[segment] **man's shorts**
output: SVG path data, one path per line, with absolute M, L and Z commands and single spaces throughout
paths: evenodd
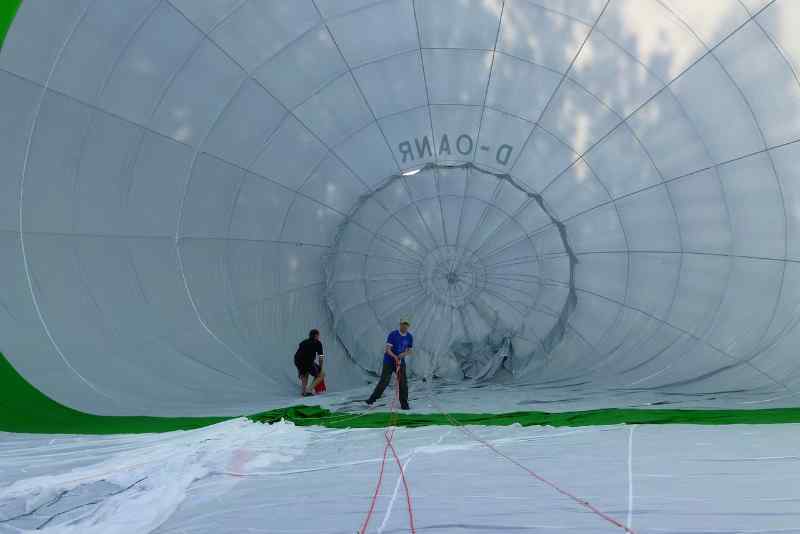
M 301 378 L 304 376 L 310 375 L 316 377 L 319 375 L 320 369 L 319 365 L 312 361 L 310 365 L 306 363 L 295 359 L 295 365 L 298 370 L 298 377 Z

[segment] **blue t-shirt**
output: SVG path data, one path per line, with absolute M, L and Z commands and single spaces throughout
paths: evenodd
M 404 336 L 398 330 L 394 330 L 388 335 L 386 343 L 392 346 L 392 350 L 395 355 L 399 355 L 408 349 L 413 347 L 413 335 L 408 331 Z M 384 355 L 384 362 L 388 364 L 394 364 L 394 358 L 386 352 Z

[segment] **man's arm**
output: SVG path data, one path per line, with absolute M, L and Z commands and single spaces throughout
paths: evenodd
M 400 358 L 399 357 L 399 356 L 394 353 L 392 349 L 393 349 L 393 345 L 391 343 L 387 342 L 385 346 L 385 350 L 387 354 L 396 359 Z
M 410 333 L 407 335 L 411 336 L 409 342 L 408 346 L 405 351 L 401 354 L 401 357 L 406 357 L 410 355 L 413 351 L 413 335 L 412 337 Z

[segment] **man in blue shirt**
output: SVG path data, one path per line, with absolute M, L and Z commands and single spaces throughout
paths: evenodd
M 406 320 L 401 320 L 399 329 L 391 332 L 387 337 L 381 375 L 379 380 L 372 394 L 366 402 L 371 405 L 381 397 L 391 378 L 392 373 L 396 372 L 398 377 L 401 407 L 404 411 L 409 409 L 405 359 L 413 350 L 413 336 L 408 330 L 411 324 Z

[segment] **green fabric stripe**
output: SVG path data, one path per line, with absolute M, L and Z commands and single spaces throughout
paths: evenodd
M 84 413 L 64 406 L 52 400 L 26 381 L 13 367 L 4 356 L 0 353 L 0 431 L 30 433 L 114 434 L 119 433 L 148 433 L 197 428 L 217 423 L 228 419 L 223 417 L 182 418 L 100 416 Z
M 555 413 L 527 411 L 494 414 L 478 413 L 416 414 L 378 412 L 361 415 L 357 414 L 331 412 L 317 406 L 296 406 L 249 416 L 252 420 L 268 423 L 278 422 L 282 419 L 292 422 L 299 426 L 319 425 L 331 428 L 379 428 L 391 425 L 405 427 L 469 425 L 492 426 L 507 426 L 515 424 L 530 426 L 572 427 L 627 424 L 682 424 L 705 425 L 800 423 L 800 408 L 763 409 L 759 410 L 708 410 L 608 409 Z
M 7 33 L 22 1 L 23 0 L 0 0 L 0 50 L 2 46 Z
M 544 425 L 558 427 L 567 427 L 625 424 L 692 424 L 699 425 L 800 423 L 800 408 L 749 410 L 671 410 L 649 409 L 609 409 L 555 413 L 526 411 L 497 414 L 456 413 L 450 414 L 391 414 L 384 412 L 360 414 L 333 412 L 318 406 L 295 406 L 248 416 L 251 420 L 264 423 L 273 423 L 284 419 L 300 426 L 318 425 L 331 428 L 381 428 L 393 423 L 397 426 L 410 427 L 463 424 L 489 426 L 505 426 L 515 424 L 526 426 Z M 64 406 L 47 397 L 24 379 L 0 353 L 0 431 L 33 433 L 78 434 L 154 433 L 198 428 L 231 419 L 224 417 L 179 418 L 151 417 L 101 416 L 80 412 Z

